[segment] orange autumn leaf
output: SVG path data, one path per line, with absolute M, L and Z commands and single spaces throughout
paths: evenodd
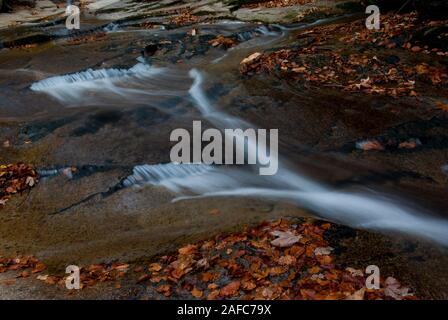
M 188 245 L 183 247 L 178 250 L 179 254 L 184 255 L 189 255 L 195 252 L 198 246 L 190 244 Z
M 241 285 L 240 281 L 233 281 L 224 287 L 220 289 L 219 295 L 225 297 L 234 296 L 238 291 Z
M 152 272 L 157 272 L 161 270 L 162 268 L 162 266 L 160 264 L 156 263 L 152 263 L 151 265 L 150 263 L 148 270 Z
M 215 275 L 209 272 L 204 272 L 202 275 L 202 281 L 205 282 L 209 282 L 213 280 L 215 276 L 213 276 Z
M 308 268 L 308 272 L 312 274 L 316 274 L 316 273 L 320 272 L 320 267 L 316 266 L 313 267 L 309 269 Z
M 218 290 L 213 290 L 212 293 L 211 291 L 207 297 L 207 300 L 214 300 L 220 295 L 220 291 Z
M 437 103 L 436 101 L 436 104 L 437 108 L 442 110 L 446 112 L 448 112 L 448 104 L 438 101 Z
M 195 287 L 194 287 L 191 292 L 192 296 L 193 296 L 197 298 L 201 298 L 203 296 L 203 292 L 198 289 Z
M 290 255 L 288 255 L 280 257 L 279 262 L 279 264 L 284 265 L 291 265 L 295 263 L 296 262 L 296 258 L 295 257 Z

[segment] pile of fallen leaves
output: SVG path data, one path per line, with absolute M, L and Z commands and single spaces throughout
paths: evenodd
M 140 264 L 133 267 L 137 283 L 152 288 L 154 292 L 173 299 L 254 299 L 258 300 L 271 299 L 296 299 L 303 300 L 346 299 L 352 300 L 375 299 L 417 299 L 410 289 L 401 285 L 395 278 L 389 277 L 381 280 L 379 289 L 366 289 L 366 274 L 361 270 L 349 267 L 344 268 L 335 263 L 334 250 L 327 241 L 328 233 L 337 226 L 324 222 L 306 222 L 298 224 L 285 220 L 265 222 L 256 227 L 237 233 L 217 236 L 213 239 L 187 245 L 179 249 L 176 254 L 163 256 L 157 261 L 144 266 Z M 8 271 L 20 271 L 16 278 L 25 278 L 38 273 L 35 278 L 51 285 L 65 286 L 66 276 L 41 274 L 47 267 L 33 256 L 12 258 L 0 258 L 0 273 Z M 117 263 L 97 264 L 80 268 L 80 288 L 87 288 L 103 282 L 115 282 L 115 288 L 121 288 L 120 280 L 129 274 L 130 264 Z
M 111 281 L 114 282 L 118 280 L 123 278 L 129 270 L 129 264 L 119 263 L 114 263 L 108 264 L 102 263 L 104 264 L 96 264 L 85 267 L 80 268 L 80 289 L 93 286 L 99 283 Z M 48 284 L 57 284 L 64 287 L 67 276 L 51 275 L 47 274 L 37 276 L 37 279 L 42 281 Z M 119 283 L 114 287 L 120 288 Z
M 107 33 L 105 32 L 99 32 L 91 34 L 82 36 L 68 40 L 67 43 L 69 45 L 77 45 L 92 42 L 101 41 L 106 40 L 107 36 Z
M 46 266 L 36 258 L 32 256 L 23 256 L 25 257 L 7 258 L 0 258 L 0 274 L 9 271 L 20 271 L 18 277 L 26 278 L 33 274 L 39 273 L 45 270 Z M 24 270 L 29 269 L 31 270 Z
M 46 274 L 40 274 L 47 269 L 46 265 L 33 256 L 20 256 L 13 258 L 0 258 L 0 274 L 9 271 L 18 271 L 16 278 L 27 278 L 35 274 L 37 279 L 52 285 L 57 284 L 61 286 L 65 286 L 65 280 L 67 276 L 52 275 Z M 114 263 L 110 264 L 99 264 L 91 265 L 86 267 L 80 268 L 80 288 L 90 287 L 100 282 L 113 281 L 123 278 L 129 269 L 129 264 Z
M 423 23 L 418 19 L 417 13 L 411 13 L 402 15 L 392 14 L 382 16 L 381 22 L 382 26 L 380 30 L 369 30 L 360 22 L 354 22 L 348 25 L 340 28 L 341 32 L 348 35 L 341 37 L 341 40 L 348 44 L 370 44 L 371 46 L 382 47 L 390 49 L 397 48 L 401 48 L 416 53 L 421 52 L 427 54 L 435 54 L 441 56 L 448 56 L 448 52 L 443 50 L 443 48 L 431 47 L 427 44 L 421 43 L 422 40 L 415 36 L 419 33 L 419 25 Z M 423 24 L 425 29 L 422 32 L 426 35 L 438 28 L 444 27 L 448 24 L 448 20 L 443 20 L 439 21 L 427 21 Z M 448 33 L 445 32 L 439 35 L 439 42 L 448 41 Z
M 314 300 L 329 299 L 416 299 L 409 289 L 403 286 L 395 279 L 391 277 L 381 281 L 381 289 L 366 289 L 366 276 L 363 271 L 352 268 L 341 268 L 334 264 L 333 250 L 325 239 L 326 230 L 335 227 L 328 223 L 304 223 L 296 225 L 284 220 L 264 224 L 244 232 L 223 236 L 217 236 L 215 239 L 185 246 L 179 249 L 177 254 L 162 257 L 159 262 L 151 264 L 148 269 L 149 273 L 142 275 L 139 282 L 146 281 L 152 286 L 156 286 L 156 291 L 168 297 L 177 298 L 222 299 L 310 299 Z
M 242 7 L 245 8 L 252 8 L 250 9 L 259 8 L 271 8 L 286 7 L 296 5 L 302 5 L 315 2 L 315 0 L 271 0 L 269 1 L 262 1 L 255 3 L 243 4 Z
M 32 188 L 38 181 L 38 176 L 35 170 L 31 166 L 21 163 L 16 164 L 0 165 L 0 206 L 5 204 L 10 198 L 14 194 L 21 193 Z
M 214 47 L 218 47 L 226 49 L 233 47 L 236 45 L 237 45 L 237 41 L 233 39 L 222 36 L 224 35 L 220 35 L 215 38 L 209 41 L 208 43 L 212 46 Z
M 171 23 L 176 25 L 178 26 L 182 26 L 197 23 L 199 19 L 198 17 L 194 15 L 188 10 L 181 10 L 177 15 L 173 16 L 170 20 Z
M 345 91 L 394 96 L 418 96 L 418 84 L 447 87 L 448 83 L 448 71 L 446 66 L 440 65 L 434 66 L 424 62 L 419 64 L 403 62 L 398 56 L 389 54 L 384 56 L 374 50 L 368 51 L 365 46 L 369 47 L 378 45 L 387 49 L 395 48 L 388 44 L 396 34 L 395 27 L 389 33 L 385 31 L 372 32 L 368 30 L 358 21 L 349 25 L 335 25 L 319 27 L 304 32 L 299 36 L 300 46 L 293 48 L 285 48 L 269 53 L 254 53 L 242 61 L 240 65 L 240 72 L 245 75 L 265 72 L 274 74 L 282 78 L 292 79 L 304 85 L 325 86 L 339 88 Z M 400 24 L 407 26 L 408 21 L 413 27 L 414 15 L 396 15 L 392 17 L 388 15 L 385 19 L 385 26 L 392 25 L 392 21 L 387 24 L 388 18 Z M 410 44 L 409 39 L 403 39 L 402 47 L 418 53 L 417 46 Z M 425 48 L 421 53 L 436 53 L 440 56 L 446 54 L 435 48 Z M 357 42 L 361 40 L 365 42 L 363 47 Z M 354 35 L 337 37 L 349 33 Z

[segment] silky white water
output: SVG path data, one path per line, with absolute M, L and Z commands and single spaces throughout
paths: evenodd
M 284 200 L 315 212 L 320 216 L 329 220 L 354 227 L 375 230 L 382 230 L 410 234 L 431 240 L 443 245 L 448 245 L 448 221 L 420 214 L 410 207 L 399 203 L 404 201 L 392 198 L 373 192 L 341 192 L 320 184 L 289 168 L 285 162 L 280 162 L 278 174 L 271 176 L 259 176 L 257 170 L 228 166 L 223 167 L 211 166 L 206 170 L 204 165 L 190 164 L 172 164 L 139 166 L 134 169 L 134 173 L 126 180 L 133 181 L 136 177 L 140 177 L 140 184 L 144 181 L 149 184 L 163 186 L 174 192 L 181 193 L 174 201 L 179 201 L 188 199 L 210 197 L 253 197 L 274 200 Z M 201 87 L 204 81 L 203 76 L 198 70 L 192 69 L 190 75 L 194 80 L 189 92 L 195 102 L 196 106 L 203 116 L 220 128 L 248 127 L 248 123 L 232 116 L 215 109 Z M 157 176 L 163 179 L 144 179 L 142 172 L 148 177 Z

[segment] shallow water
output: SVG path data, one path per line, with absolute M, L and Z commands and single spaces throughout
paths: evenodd
M 274 96 L 281 92 L 300 109 L 302 99 L 287 89 L 268 88 L 251 80 L 243 81 L 238 72 L 238 63 L 249 54 L 284 43 L 297 31 L 305 27 L 289 28 L 224 22 L 213 25 L 202 25 L 198 27 L 200 35 L 236 34 L 242 42 L 228 51 L 212 50 L 201 52 L 188 58 L 177 52 L 173 57 L 184 62 L 175 64 L 168 61 L 173 58 L 170 54 L 146 60 L 141 57 L 139 51 L 145 41 L 165 39 L 175 43 L 187 30 L 144 30 L 109 25 L 106 40 L 79 45 L 68 45 L 59 39 L 49 48 L 39 47 L 30 52 L 17 51 L 0 53 L 0 81 L 2 100 L 0 111 L 4 119 L 13 117 L 15 121 L 32 121 L 37 118 L 48 124 L 50 117 L 59 117 L 74 113 L 86 127 L 74 135 L 82 137 L 85 133 L 94 134 L 103 127 L 124 121 L 120 112 L 130 112 L 133 117 L 138 108 L 152 108 L 163 115 L 162 125 L 168 128 L 182 124 L 189 130 L 192 119 L 203 120 L 208 126 L 220 129 L 259 127 L 268 122 L 262 108 L 253 107 L 249 118 L 244 118 L 244 102 L 239 102 L 239 110 L 233 102 L 253 95 L 246 85 L 260 86 L 260 96 L 255 96 L 259 106 L 270 104 Z M 296 149 L 302 147 L 300 138 L 293 137 L 287 129 L 293 124 L 298 132 L 310 130 L 307 126 L 279 114 L 276 115 L 284 122 L 271 125 L 279 127 L 281 140 L 279 170 L 275 176 L 260 176 L 256 166 L 240 166 L 173 165 L 169 163 L 167 151 L 157 151 L 163 161 L 146 163 L 141 149 L 129 152 L 119 152 L 127 143 L 116 136 L 117 145 L 110 150 L 100 144 L 96 145 L 98 153 L 72 156 L 77 150 L 69 135 L 64 143 L 66 151 L 58 157 L 67 165 L 85 164 L 87 160 L 97 163 L 132 164 L 134 172 L 121 182 L 124 187 L 142 188 L 146 185 L 160 186 L 174 193 L 172 201 L 210 197 L 224 197 L 231 202 L 233 197 L 245 197 L 290 202 L 328 220 L 359 228 L 406 234 L 427 239 L 442 245 L 448 245 L 448 220 L 432 217 L 430 210 L 416 209 L 422 206 L 396 194 L 393 190 L 374 189 L 362 183 L 338 188 L 328 182 L 325 173 L 317 174 L 296 161 L 298 154 L 282 146 L 282 142 L 294 140 Z M 150 126 L 151 131 L 142 143 L 148 144 L 148 153 L 161 144 L 169 150 L 169 137 L 163 132 Z M 91 111 L 117 112 L 92 120 Z M 279 113 L 274 109 L 282 106 L 283 96 L 268 112 Z M 330 163 L 333 159 L 322 157 L 320 165 Z M 133 144 L 139 144 L 139 136 L 135 130 Z M 48 160 L 46 167 L 62 165 Z M 154 111 L 144 116 L 154 120 Z M 342 172 L 351 170 L 345 166 L 338 169 Z M 136 113 L 137 121 L 141 120 L 141 114 Z M 200 47 L 201 43 L 195 43 L 193 47 Z M 305 159 L 307 155 L 299 153 Z

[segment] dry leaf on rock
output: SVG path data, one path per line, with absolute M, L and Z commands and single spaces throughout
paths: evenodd
M 314 254 L 317 255 L 328 255 L 332 253 L 330 252 L 334 249 L 331 247 L 319 247 L 314 249 Z
M 240 281 L 233 281 L 224 287 L 220 289 L 219 295 L 225 297 L 233 296 L 237 294 L 241 284 Z
M 278 237 L 278 238 L 272 241 L 271 242 L 272 245 L 278 247 L 284 248 L 285 247 L 289 247 L 296 243 L 300 240 L 302 236 L 297 236 L 290 232 L 274 231 L 272 233 L 271 231 L 271 235 Z
M 364 300 L 364 293 L 365 295 L 366 288 L 363 287 L 347 297 L 346 300 Z

